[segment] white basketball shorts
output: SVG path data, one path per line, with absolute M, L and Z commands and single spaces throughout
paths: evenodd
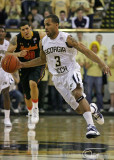
M 80 84 L 80 86 L 82 89 L 83 91 L 83 85 L 80 71 L 74 70 L 73 72 L 69 72 L 66 74 L 57 76 L 53 76 L 52 79 L 54 84 L 56 88 L 63 97 L 68 104 L 70 105 L 72 109 L 76 110 L 79 105 L 80 104 L 76 102 L 76 100 L 72 94 L 72 92 L 77 86 L 77 84 Z M 83 93 L 81 94 L 85 97 L 87 96 Z
M 2 90 L 10 86 L 10 74 L 6 72 L 1 68 L 0 69 L 0 94 Z

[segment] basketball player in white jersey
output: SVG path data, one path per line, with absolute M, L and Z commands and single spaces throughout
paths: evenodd
M 4 27 L 0 26 L 0 91 L 3 95 L 4 103 L 4 111 L 5 117 L 4 122 L 5 126 L 11 127 L 12 125 L 10 119 L 10 99 L 9 94 L 10 78 L 10 74 L 4 71 L 1 66 L 1 61 L 4 56 L 5 56 L 5 52 L 7 49 L 9 45 L 9 42 L 6 40 L 5 39 L 6 31 Z
M 57 16 L 55 15 L 50 15 L 46 17 L 44 22 L 47 35 L 44 37 L 40 43 L 40 58 L 37 58 L 31 61 L 23 63 L 20 62 L 20 64 L 19 68 L 24 68 L 28 67 L 37 66 L 44 64 L 47 62 L 48 68 L 51 73 L 54 77 L 52 79 L 57 90 L 58 90 L 65 100 L 77 113 L 82 114 L 85 119 L 87 123 L 87 130 L 86 137 L 89 138 L 94 138 L 100 135 L 100 134 L 97 130 L 94 124 L 92 116 L 92 112 L 96 120 L 99 124 L 103 124 L 104 123 L 104 119 L 102 115 L 98 110 L 96 107 L 90 107 L 90 106 L 87 101 L 83 92 L 83 86 L 80 71 L 80 67 L 76 61 L 75 62 L 75 58 L 76 50 L 79 50 L 81 52 L 93 61 L 99 64 L 99 65 L 106 74 L 111 74 L 109 67 L 102 61 L 97 57 L 95 53 L 88 49 L 82 44 L 78 42 L 74 39 L 68 34 L 63 32 L 59 32 L 58 28 L 59 26 L 59 20 Z

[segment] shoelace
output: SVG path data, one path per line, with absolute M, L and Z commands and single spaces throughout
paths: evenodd
M 95 115 L 94 113 L 95 119 L 102 118 L 102 117 L 101 113 L 97 112 Z
M 87 128 L 89 132 L 91 130 L 96 131 L 96 130 L 95 126 L 89 125 Z

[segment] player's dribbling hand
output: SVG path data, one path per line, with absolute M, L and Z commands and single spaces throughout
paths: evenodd
M 104 73 L 105 74 L 109 74 L 111 76 L 112 75 L 110 69 L 107 65 L 104 65 L 102 68 L 102 69 Z

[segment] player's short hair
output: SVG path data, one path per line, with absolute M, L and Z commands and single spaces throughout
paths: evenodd
M 30 25 L 28 21 L 21 21 L 20 25 L 20 29 L 22 26 L 28 25 L 29 27 Z
M 30 9 L 33 10 L 38 10 L 37 7 L 38 6 L 34 6 Z
M 46 19 L 51 18 L 53 23 L 58 23 L 59 25 L 59 18 L 55 15 L 52 14 L 44 18 Z
M 84 12 L 84 9 L 83 8 L 79 8 L 75 11 L 77 12 L 81 12 L 80 11 Z
M 100 36 L 101 37 L 103 36 L 101 34 L 97 34 L 96 37 Z
M 5 26 L 0 25 L 0 29 L 4 29 L 5 33 L 6 31 L 6 30 Z
M 10 32 L 6 32 L 6 38 L 11 38 L 11 33 Z
M 60 14 L 63 13 L 65 14 L 66 13 L 63 9 L 62 11 L 61 9 Z

